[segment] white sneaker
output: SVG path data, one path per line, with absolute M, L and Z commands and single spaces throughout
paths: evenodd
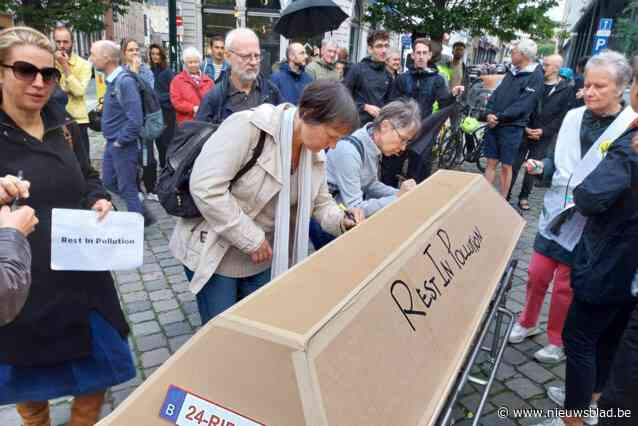
M 535 359 L 542 363 L 555 364 L 562 362 L 565 358 L 564 348 L 554 345 L 550 344 L 545 347 L 541 349 L 534 354 Z
M 146 195 L 146 199 L 150 201 L 152 201 L 159 202 L 159 198 L 157 194 L 153 193 L 149 193 Z
M 556 386 L 550 386 L 547 390 L 547 394 L 548 398 L 561 407 L 564 407 L 565 397 L 565 391 L 564 387 Z M 588 416 L 583 418 L 584 423 L 589 426 L 594 426 L 598 424 L 598 416 Z M 595 409 L 598 407 L 596 402 L 592 402 L 589 408 Z
M 561 386 L 550 386 L 547 390 L 547 395 L 549 399 L 561 407 L 565 406 L 564 405 L 565 399 L 565 388 Z
M 512 330 L 509 336 L 509 342 L 513 344 L 517 344 L 523 342 L 526 338 L 542 333 L 542 331 L 538 327 L 526 328 L 522 326 L 517 322 L 516 322 L 512 329 Z

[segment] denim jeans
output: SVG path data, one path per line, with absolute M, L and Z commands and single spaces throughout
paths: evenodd
M 143 205 L 138 196 L 138 192 L 137 176 L 138 170 L 139 152 L 137 143 L 132 143 L 120 148 L 114 146 L 112 142 L 107 142 L 103 159 L 103 181 L 106 188 L 122 197 L 126 203 L 128 211 L 143 214 Z
M 271 275 L 270 269 L 256 275 L 242 278 L 233 278 L 215 274 L 210 279 L 197 294 L 196 298 L 202 324 L 206 324 L 209 320 L 232 306 L 236 303 L 244 298 L 270 281 Z M 184 268 L 188 281 L 192 280 L 194 273 L 184 266 Z
M 311 218 L 309 226 L 309 233 L 310 239 L 315 249 L 318 250 L 333 241 L 336 237 L 326 232 L 322 229 L 320 224 L 315 219 Z

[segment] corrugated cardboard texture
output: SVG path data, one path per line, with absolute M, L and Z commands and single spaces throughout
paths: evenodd
M 169 384 L 177 385 L 270 426 L 307 425 L 423 425 L 432 423 L 441 407 L 524 225 L 522 220 L 480 175 L 443 171 L 434 175 L 419 187 L 217 318 L 207 325 L 102 423 L 112 425 L 139 425 L 166 424 L 157 416 Z M 423 283 L 433 276 L 435 283 Z

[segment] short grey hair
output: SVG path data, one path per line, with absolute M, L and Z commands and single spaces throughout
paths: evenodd
M 323 39 L 321 43 L 321 48 L 322 50 L 327 47 L 329 46 L 333 46 L 336 48 L 338 48 L 338 46 L 337 42 L 331 39 Z
M 259 38 L 256 33 L 252 30 L 248 28 L 237 28 L 230 31 L 226 36 L 225 41 L 225 45 L 226 49 L 232 49 L 235 42 L 238 38 L 244 37 L 253 38 L 259 41 Z
M 631 80 L 633 72 L 631 67 L 626 57 L 621 53 L 611 50 L 605 50 L 597 55 L 592 57 L 587 63 L 585 67 L 585 74 L 593 68 L 603 68 L 609 71 L 613 76 L 614 80 L 622 95 L 622 93 Z
M 183 51 L 182 55 L 182 59 L 185 63 L 188 58 L 197 58 L 201 63 L 202 59 L 202 55 L 198 49 L 194 47 L 188 47 Z
M 119 46 L 114 42 L 110 40 L 100 40 L 93 43 L 96 50 L 96 54 L 118 64 L 120 63 L 121 55 L 121 51 Z
M 536 59 L 537 53 L 537 49 L 538 51 L 537 45 L 533 40 L 529 39 L 521 39 L 515 43 L 515 47 L 525 56 L 530 60 L 533 61 Z
M 418 103 L 413 99 L 403 98 L 389 103 L 382 108 L 379 114 L 374 120 L 373 126 L 378 129 L 382 122 L 386 120 L 390 121 L 392 125 L 398 129 L 414 129 L 418 132 L 421 126 L 421 113 Z

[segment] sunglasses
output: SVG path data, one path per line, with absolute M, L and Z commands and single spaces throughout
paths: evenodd
M 30 63 L 21 61 L 17 61 L 12 65 L 0 64 L 1 67 L 12 69 L 14 75 L 17 79 L 31 83 L 35 80 L 38 73 L 42 76 L 42 79 L 45 84 L 50 85 L 57 83 L 60 80 L 61 76 L 60 72 L 54 67 L 46 67 L 41 69 Z

